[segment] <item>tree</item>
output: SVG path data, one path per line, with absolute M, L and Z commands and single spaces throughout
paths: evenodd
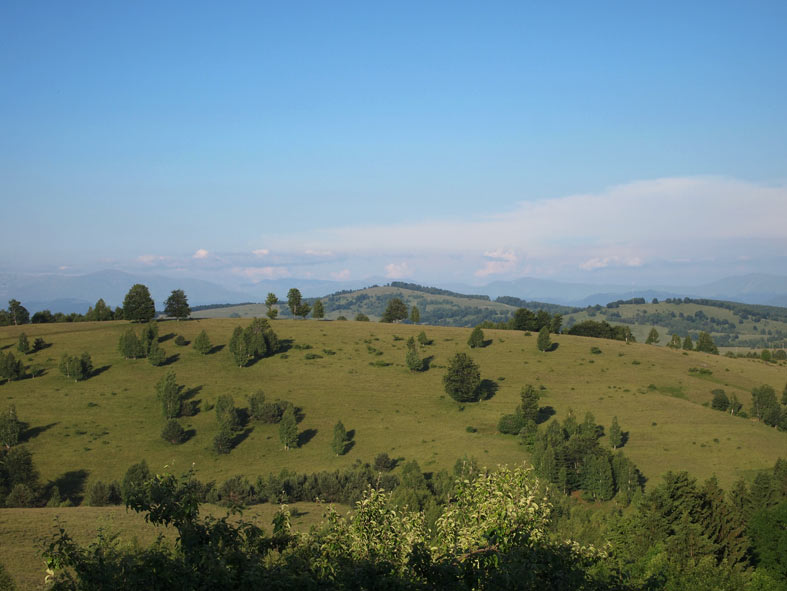
M 691 337 L 688 333 L 684 340 L 682 346 L 683 350 L 690 351 L 694 350 L 694 345 Z
M 18 380 L 23 378 L 25 373 L 25 368 L 22 360 L 17 360 L 11 352 L 4 354 L 0 351 L 0 377 L 9 380 Z
M 182 404 L 181 387 L 177 384 L 175 373 L 170 371 L 156 384 L 156 391 L 157 397 L 162 405 L 162 411 L 165 418 L 169 419 L 176 418 L 181 414 Z
M 612 448 L 616 449 L 621 446 L 623 442 L 622 431 L 618 423 L 617 416 L 614 416 L 609 430 L 609 441 Z
M 312 311 L 312 317 L 316 319 L 320 319 L 324 318 L 325 313 L 323 304 L 322 304 L 321 300 L 315 300 Z
M 17 346 L 17 350 L 24 354 L 29 353 L 31 348 L 29 342 L 28 338 L 24 332 L 21 332 L 18 338 Z
M 480 370 L 477 364 L 466 353 L 457 353 L 449 360 L 447 369 L 443 379 L 445 390 L 453 399 L 459 402 L 465 402 L 476 401 L 478 398 L 478 391 L 480 384 Z
M 234 330 L 229 343 L 229 350 L 236 364 L 240 367 L 245 366 L 251 358 L 247 342 L 244 336 L 244 332 L 242 327 L 238 326 Z
M 143 356 L 147 356 L 154 345 L 158 343 L 158 324 L 154 321 L 150 321 L 143 326 L 140 337 L 140 344 L 143 351 Z
M 208 354 L 212 349 L 212 345 L 208 335 L 204 328 L 197 336 L 194 341 L 193 346 L 196 351 L 201 354 L 204 355 Z
M 272 292 L 268 292 L 265 302 L 267 309 L 266 315 L 272 320 L 276 318 L 278 314 L 278 309 L 273 307 L 278 303 L 278 297 Z
M 108 321 L 113 319 L 113 311 L 108 307 L 103 299 L 99 299 L 96 303 L 94 307 L 91 307 L 86 315 L 86 320 L 95 321 Z
M 730 401 L 723 389 L 715 389 L 712 391 L 713 397 L 711 404 L 712 408 L 723 412 L 727 411 L 730 406 Z
M 355 317 L 354 320 L 356 321 L 363 322 L 367 322 L 369 321 L 369 317 L 360 311 Z
M 165 314 L 170 317 L 174 317 L 179 321 L 188 318 L 191 312 L 186 295 L 183 290 L 177 289 L 171 292 L 165 303 Z
M 771 426 L 776 426 L 779 422 L 781 411 L 779 407 L 774 389 L 768 385 L 763 385 L 752 390 L 752 403 L 750 412 L 752 416 Z
M 658 332 L 655 327 L 652 327 L 650 331 L 646 340 L 645 344 L 656 344 L 660 341 L 660 336 Z
M 292 315 L 292 316 L 296 316 L 300 305 L 301 305 L 302 297 L 300 291 L 296 288 L 291 288 L 288 292 L 287 296 L 288 306 Z
M 467 341 L 470 348 L 480 348 L 484 346 L 484 335 L 483 331 L 480 326 L 476 326 L 471 333 Z
M 408 311 L 406 306 L 402 300 L 398 298 L 392 298 L 388 303 L 386 309 L 381 318 L 381 322 L 388 323 L 397 322 L 406 319 L 408 316 Z
M 540 394 L 536 388 L 532 385 L 528 384 L 520 391 L 520 404 L 517 408 L 517 414 L 522 418 L 523 422 L 528 421 L 537 421 L 539 412 L 539 408 Z
M 411 372 L 417 372 L 423 370 L 424 363 L 418 353 L 414 338 L 410 337 L 407 342 L 406 365 Z
M 151 478 L 151 472 L 144 458 L 141 462 L 131 465 L 126 472 L 120 486 L 121 498 L 124 503 L 128 503 L 129 499 L 141 489 L 146 481 Z
M 550 337 L 549 327 L 545 326 L 539 331 L 539 334 L 537 340 L 537 347 L 539 351 L 545 352 L 549 351 L 552 345 Z
M 218 432 L 214 438 L 213 443 L 213 448 L 216 453 L 221 454 L 229 454 L 233 445 L 233 436 L 231 428 L 226 424 L 220 423 Z
M 680 349 L 681 347 L 681 340 L 678 334 L 672 334 L 671 338 L 668 344 L 667 343 L 667 347 L 674 349 Z
M 699 335 L 696 347 L 697 351 L 713 354 L 718 354 L 718 349 L 709 333 L 702 331 Z
M 8 313 L 13 324 L 15 325 L 28 324 L 30 318 L 28 310 L 18 301 L 12 298 L 8 303 Z
M 294 407 L 292 406 L 288 406 L 283 415 L 280 422 L 279 431 L 280 440 L 284 446 L 285 450 L 298 446 L 298 435 L 297 422 Z
M 296 309 L 296 315 L 304 319 L 306 318 L 311 310 L 311 306 L 305 302 L 301 302 Z
M 11 405 L 0 414 L 0 444 L 9 449 L 18 443 L 22 429 L 22 425 L 17 416 L 15 406 Z
M 420 312 L 417 306 L 413 305 L 411 308 L 410 313 L 410 321 L 414 324 L 418 324 L 420 321 Z
M 147 358 L 151 365 L 156 366 L 161 366 L 165 362 L 166 358 L 166 353 L 164 349 L 160 346 L 157 339 L 152 341 L 148 350 Z
M 232 396 L 228 394 L 223 394 L 218 397 L 215 407 L 217 422 L 221 425 L 227 425 L 231 431 L 236 431 L 240 425 L 240 418 L 237 410 L 234 404 L 234 400 Z
M 556 312 L 552 318 L 550 325 L 550 332 L 554 334 L 559 333 L 562 325 L 562 315 Z
M 423 346 L 426 346 L 431 344 L 432 342 L 427 336 L 425 332 L 426 331 L 422 331 L 418 334 L 417 338 L 418 342 Z M 787 387 L 786 385 L 786 389 L 787 391 Z
M 72 356 L 68 354 L 64 353 L 59 364 L 59 369 L 64 376 L 74 379 L 75 382 L 87 379 L 91 376 L 93 369 L 92 359 L 88 353 L 84 352 L 80 357 Z
M 155 314 L 155 306 L 148 289 L 145 285 L 139 284 L 134 284 L 124 298 L 123 307 L 123 317 L 127 320 L 139 322 L 148 322 L 154 318 Z
M 346 452 L 349 439 L 346 429 L 341 421 L 338 421 L 334 428 L 333 434 L 332 449 L 337 456 L 344 455 Z
M 514 314 L 511 322 L 514 330 L 527 331 L 538 330 L 536 327 L 536 316 L 532 311 L 526 308 L 518 308 Z

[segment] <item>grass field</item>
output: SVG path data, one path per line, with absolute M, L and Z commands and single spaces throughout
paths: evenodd
M 541 404 L 551 406 L 562 421 L 570 407 L 581 417 L 590 410 L 600 424 L 608 426 L 615 415 L 630 438 L 623 449 L 651 482 L 668 470 L 687 470 L 700 479 L 716 474 L 722 487 L 771 467 L 779 456 L 787 456 L 787 435 L 761 424 L 706 408 L 715 387 L 737 395 L 748 409 L 751 388 L 768 383 L 781 393 L 787 379 L 787 366 L 748 359 L 735 359 L 645 345 L 561 335 L 553 336 L 559 347 L 548 354 L 536 350 L 536 337 L 513 331 L 486 330 L 487 347 L 470 351 L 466 343 L 471 329 L 372 323 L 280 320 L 271 324 L 290 350 L 244 368 L 235 367 L 226 346 L 234 327 L 249 323 L 235 318 L 160 322 L 162 345 L 171 359 L 167 367 L 153 367 L 145 360 L 123 360 L 115 347 L 126 322 L 28 325 L 23 328 L 31 340 L 39 336 L 52 345 L 23 359 L 46 369 L 44 376 L 0 385 L 0 409 L 14 403 L 20 419 L 29 424 L 24 436 L 43 481 L 57 481 L 62 492 L 77 496 L 94 480 L 120 480 L 130 464 L 146 459 L 152 470 L 185 471 L 193 465 L 200 479 L 221 481 L 238 473 L 254 477 L 287 468 L 301 473 L 347 467 L 357 460 L 370 461 L 381 451 L 406 460 L 417 459 L 425 471 L 448 468 L 465 453 L 487 466 L 522 462 L 528 458 L 514 438 L 496 433 L 497 419 L 517 406 L 520 388 L 527 383 L 545 387 Z M 202 411 L 181 421 L 195 433 L 184 445 L 172 446 L 159 438 L 164 422 L 154 391 L 155 383 L 171 369 L 203 410 L 221 394 L 233 394 L 237 406 L 245 406 L 248 395 L 261 387 L 269 399 L 285 398 L 303 409 L 300 448 L 283 452 L 276 425 L 250 424 L 230 454 L 219 457 L 210 448 L 217 429 L 215 413 Z M 469 351 L 496 392 L 489 400 L 460 407 L 443 393 L 442 378 L 447 360 L 456 351 Z M 6 552 L 39 534 L 13 530 L 24 515 L 40 517 L 43 526 L 51 523 L 51 510 L 2 510 L 0 514 L 4 563 L 10 567 Z M 67 379 L 56 368 L 62 353 L 76 354 L 89 351 L 99 374 L 79 384 Z M 414 375 L 404 367 L 406 339 L 424 330 L 434 343 L 422 349 L 422 355 L 430 358 L 430 370 Z M 352 450 L 338 458 L 331 450 L 333 426 L 338 420 L 355 433 Z M 219 350 L 207 356 L 173 343 L 176 333 L 191 341 L 204 328 Z M 77 522 L 124 514 L 122 509 L 78 508 L 64 511 Z M 13 351 L 21 327 L 0 328 L 0 348 Z M 689 372 L 690 368 L 705 368 L 712 373 Z M 378 360 L 391 364 L 383 367 L 370 365 Z M 591 347 L 601 348 L 601 354 L 591 354 Z M 309 361 L 307 353 L 322 356 Z

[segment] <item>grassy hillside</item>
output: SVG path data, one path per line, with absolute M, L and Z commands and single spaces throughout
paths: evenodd
M 738 348 L 782 348 L 787 341 L 787 323 L 781 315 L 758 316 L 738 310 L 732 310 L 717 306 L 693 303 L 660 303 L 622 304 L 613 308 L 595 306 L 564 316 L 564 327 L 586 320 L 605 320 L 612 324 L 627 324 L 639 342 L 644 342 L 651 328 L 655 326 L 661 335 L 660 345 L 666 345 L 671 334 L 676 333 L 683 337 L 688 333 L 695 337 L 701 331 L 710 332 L 718 346 Z M 767 315 L 770 307 L 738 305 L 743 309 L 763 310 L 762 314 Z
M 226 347 L 234 327 L 249 324 L 247 319 L 208 319 L 160 323 L 160 334 L 171 363 L 165 367 L 153 367 L 145 360 L 123 360 L 115 347 L 126 322 L 32 325 L 23 328 L 31 340 L 39 336 L 52 345 L 23 359 L 44 368 L 44 376 L 0 385 L 0 408 L 13 403 L 28 428 L 23 435 L 44 481 L 57 481 L 62 493 L 77 497 L 93 480 L 121 479 L 128 466 L 144 458 L 154 471 L 167 466 L 177 471 L 194 466 L 200 479 L 221 481 L 239 473 L 253 478 L 286 468 L 300 473 L 349 467 L 356 460 L 371 461 L 380 451 L 405 460 L 417 459 L 424 470 L 449 469 L 457 458 L 468 454 L 487 466 L 528 460 L 515 438 L 496 433 L 497 420 L 517 406 L 520 388 L 529 382 L 544 387 L 541 404 L 550 406 L 561 420 L 572 407 L 580 417 L 591 410 L 599 423 L 608 426 L 615 415 L 630 438 L 623 449 L 651 482 L 668 470 L 687 470 L 700 479 L 716 474 L 722 487 L 728 488 L 735 479 L 772 467 L 777 457 L 787 455 L 787 435 L 759 423 L 718 412 L 702 405 L 711 400 L 711 390 L 720 387 L 738 396 L 748 408 L 751 388 L 768 383 L 780 393 L 787 379 L 787 365 L 670 350 L 660 347 L 563 335 L 553 336 L 557 349 L 546 354 L 536 350 L 536 337 L 513 331 L 485 330 L 488 346 L 470 351 L 466 343 L 470 329 L 373 323 L 280 320 L 271 323 L 288 350 L 242 369 L 235 366 Z M 238 407 L 246 406 L 246 396 L 262 387 L 269 399 L 284 398 L 302 408 L 301 447 L 285 452 L 279 442 L 277 425 L 249 424 L 230 455 L 217 456 L 210 447 L 217 430 L 215 412 L 204 410 L 222 394 L 232 394 Z M 33 538 L 49 526 L 53 511 L 1 509 L 0 522 L 2 553 L 14 576 L 38 575 Z M 190 392 L 200 412 L 181 421 L 194 435 L 180 447 L 165 443 L 159 435 L 164 423 L 154 392 L 155 383 L 170 369 Z M 469 351 L 496 392 L 490 399 L 461 408 L 443 393 L 442 378 L 447 359 L 456 351 Z M 90 351 L 98 374 L 77 384 L 61 375 L 56 366 L 62 353 L 77 354 Z M 56 510 L 76 524 L 102 514 L 142 539 L 146 537 L 121 508 L 81 508 Z M 421 349 L 430 362 L 430 370 L 412 375 L 404 366 L 406 339 L 424 330 L 434 343 Z M 355 434 L 351 451 L 340 458 L 331 451 L 332 428 L 339 419 Z M 207 356 L 174 344 L 175 334 L 191 341 L 204 328 L 219 350 Z M 0 328 L 0 349 L 13 352 L 21 326 Z M 24 547 L 26 559 L 17 561 L 15 550 Z M 303 509 L 316 520 L 315 508 Z
M 494 322 L 505 321 L 515 313 L 516 307 L 484 299 L 461 295 L 433 294 L 422 291 L 393 286 L 374 286 L 366 289 L 330 295 L 320 298 L 324 305 L 327 319 L 334 319 L 342 315 L 351 320 L 359 313 L 366 314 L 371 320 L 379 320 L 391 298 L 400 298 L 409 308 L 414 305 L 419 308 L 422 323 L 431 325 L 454 326 L 473 326 L 486 320 Z M 196 318 L 215 318 L 263 316 L 267 308 L 262 304 L 245 304 L 237 306 L 225 307 L 198 311 L 192 315 Z M 285 302 L 278 305 L 279 312 L 282 317 L 290 316 Z

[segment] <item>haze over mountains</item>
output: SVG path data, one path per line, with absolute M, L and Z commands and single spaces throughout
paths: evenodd
M 157 306 L 175 289 L 184 289 L 191 305 L 263 301 L 269 291 L 283 298 L 290 287 L 297 287 L 307 297 L 321 297 L 337 291 L 358 289 L 375 284 L 387 284 L 391 279 L 376 277 L 356 280 L 336 281 L 291 278 L 262 281 L 258 283 L 227 287 L 208 281 L 192 278 L 179 278 L 153 274 L 135 274 L 110 270 L 81 275 L 0 273 L 0 302 L 13 298 L 21 301 L 31 312 L 46 309 L 56 312 L 84 312 L 101 297 L 111 306 L 119 306 L 133 283 L 143 283 L 149 287 Z M 611 301 L 636 297 L 652 298 L 683 297 L 721 299 L 753 304 L 787 306 L 787 276 L 760 274 L 727 277 L 710 283 L 692 286 L 635 285 L 575 283 L 525 277 L 509 281 L 495 281 L 481 286 L 456 283 L 433 284 L 426 281 L 421 283 L 462 293 L 487 295 L 493 299 L 504 296 L 576 306 L 603 305 Z

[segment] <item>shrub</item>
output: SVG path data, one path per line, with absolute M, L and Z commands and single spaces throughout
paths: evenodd
M 337 321 L 347 321 L 347 318 L 345 316 L 341 315 L 336 318 Z
M 599 348 L 595 346 L 594 346 L 590 348 L 590 353 L 595 355 L 602 354 L 602 350 Z
M 476 326 L 471 333 L 467 341 L 470 348 L 479 348 L 484 346 L 484 333 L 480 326 Z
M 34 491 L 26 484 L 19 483 L 15 485 L 6 498 L 5 503 L 7 507 L 19 508 L 24 507 L 33 507 L 36 502 L 36 496 Z
M 184 346 L 188 345 L 188 342 L 183 335 L 177 335 L 177 336 L 174 341 L 177 346 Z
M 386 453 L 382 452 L 375 457 L 374 462 L 374 469 L 379 472 L 389 472 L 393 469 L 395 465 L 395 461 Z
M 480 370 L 477 364 L 465 353 L 456 353 L 449 361 L 446 373 L 443 378 L 445 390 L 453 399 L 459 402 L 477 401 L 478 397 L 478 391 L 480 384 Z
M 212 345 L 208 336 L 207 332 L 203 329 L 194 340 L 193 345 L 194 349 L 201 354 L 205 355 L 209 353 L 212 348 Z
M 432 340 L 429 339 L 424 331 L 422 331 L 418 334 L 417 338 L 418 342 L 423 346 L 429 345 L 432 344 Z
M 524 420 L 519 414 L 506 414 L 501 417 L 498 423 L 498 431 L 502 433 L 514 435 L 519 434 L 524 426 Z
M 363 313 L 358 313 L 355 317 L 355 321 L 363 322 L 367 322 L 369 321 L 369 317 Z
M 262 413 L 265 402 L 265 394 L 260 388 L 256 392 L 249 396 L 249 413 L 253 420 L 262 420 Z
M 256 499 L 253 487 L 245 476 L 238 475 L 230 478 L 223 483 L 219 488 L 217 492 L 218 499 L 217 500 L 219 504 L 227 506 L 238 506 L 253 503 Z
M 272 402 L 264 402 L 261 406 L 258 414 L 257 419 L 264 423 L 273 424 L 280 422 L 285 409 L 289 403 L 285 401 L 280 401 L 279 400 Z
M 119 485 L 114 481 L 108 484 L 98 479 L 89 488 L 84 502 L 89 506 L 103 506 L 120 504 L 121 500 L 121 494 Z
M 175 419 L 169 419 L 162 431 L 161 436 L 164 440 L 174 445 L 180 444 L 184 442 L 186 436 L 185 431 L 178 421 Z

